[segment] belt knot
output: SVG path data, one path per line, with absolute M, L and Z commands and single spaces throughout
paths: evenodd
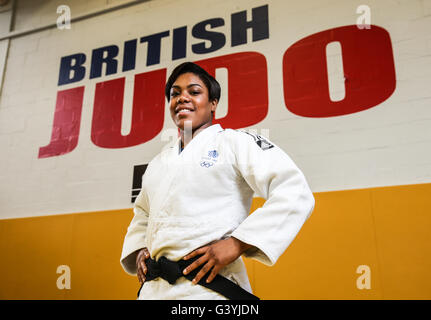
M 177 279 L 183 276 L 182 271 L 180 265 L 176 262 L 168 260 L 166 257 L 162 256 L 157 261 L 150 258 L 145 260 L 147 268 L 146 281 L 149 281 L 160 277 L 169 282 L 171 285 L 175 283 Z

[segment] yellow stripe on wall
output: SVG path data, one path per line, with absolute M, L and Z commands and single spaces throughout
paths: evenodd
M 289 248 L 272 268 L 253 260 L 245 259 L 254 293 L 263 299 L 431 299 L 431 235 L 431 184 L 422 184 L 353 190 L 315 193 L 316 205 L 313 213 Z M 119 263 L 123 239 L 133 214 L 131 209 L 14 219 L 0 220 L 0 299 L 135 299 L 139 284 L 136 278 L 128 275 L 123 271 Z M 71 289 L 58 289 L 57 280 L 62 274 L 56 273 L 59 265 L 67 265 L 70 269 Z M 253 202 L 252 212 L 264 203 L 264 199 L 256 198 Z

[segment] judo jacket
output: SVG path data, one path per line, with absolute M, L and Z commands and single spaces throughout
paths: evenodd
M 275 144 L 262 136 L 231 129 L 223 129 L 218 123 L 205 129 L 195 136 L 181 152 L 181 138 L 169 144 L 156 156 L 151 160 L 142 179 L 142 188 L 134 204 L 134 216 L 128 228 L 124 241 L 120 262 L 125 271 L 132 275 L 136 275 L 136 255 L 141 248 L 147 247 L 152 258 L 156 260 L 163 256 L 176 262 L 194 250 L 218 240 L 232 236 L 254 247 L 242 254 L 268 265 L 273 265 L 294 239 L 314 208 L 314 197 L 303 174 L 287 154 Z M 181 277 L 173 286 L 161 278 L 145 282 L 141 290 L 139 299 L 225 299 L 221 295 Z M 251 289 L 244 264 L 241 257 L 221 270 L 219 274 L 233 281 L 251 293 Z M 266 199 L 264 205 L 249 215 L 253 195 Z

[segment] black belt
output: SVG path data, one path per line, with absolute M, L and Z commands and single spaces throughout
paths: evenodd
M 198 259 L 200 256 L 187 260 L 180 260 L 176 262 L 167 259 L 166 257 L 162 256 L 156 261 L 150 258 L 145 260 L 147 268 L 147 272 L 145 276 L 146 280 L 144 281 L 150 281 L 160 277 L 167 281 L 172 285 L 177 281 L 177 279 L 183 276 L 189 280 L 192 281 L 199 271 L 199 268 L 194 270 L 186 275 L 183 274 L 183 270 L 194 261 Z M 260 300 L 258 297 L 250 293 L 235 283 L 224 277 L 217 274 L 213 280 L 209 283 L 205 282 L 210 273 L 207 273 L 198 283 L 198 284 L 210 289 L 232 300 Z M 138 292 L 138 297 L 143 285 L 142 284 Z

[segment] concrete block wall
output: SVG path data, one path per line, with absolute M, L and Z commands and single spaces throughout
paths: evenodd
M 283 75 L 281 65 L 284 52 L 295 42 L 313 33 L 339 26 L 356 24 L 356 8 L 360 3 L 356 1 L 295 3 L 288 5 L 279 1 L 269 1 L 270 38 L 263 41 L 250 41 L 243 47 L 230 47 L 230 14 L 238 10 L 249 9 L 256 6 L 261 2 L 211 3 L 211 11 L 198 11 L 191 19 L 187 14 L 190 6 L 201 8 L 205 3 L 186 2 L 187 6 L 164 0 L 146 2 L 75 23 L 70 30 L 50 29 L 11 39 L 3 90 L 0 102 L 0 140 L 8 142 L 3 148 L 8 157 L 2 160 L 5 169 L 0 175 L 3 179 L 2 196 L 9 198 L 27 191 L 21 181 L 34 182 L 40 187 L 35 191 L 41 207 L 32 205 L 32 215 L 22 203 L 9 202 L 1 214 L 6 217 L 62 213 L 100 209 L 98 194 L 89 194 L 86 200 L 77 200 L 77 205 L 64 205 L 70 194 L 80 194 L 87 186 L 89 190 L 102 190 L 108 200 L 104 205 L 108 209 L 129 207 L 129 192 L 133 164 L 150 161 L 164 143 L 159 137 L 141 146 L 117 150 L 106 150 L 95 147 L 90 140 L 91 121 L 95 83 L 126 76 L 124 119 L 125 133 L 130 125 L 133 78 L 136 73 L 167 67 L 167 73 L 179 62 L 171 59 L 171 38 L 162 39 L 161 63 L 154 66 L 145 66 L 147 44 L 139 44 L 135 70 L 88 80 L 88 72 L 82 82 L 57 86 L 60 57 L 80 52 L 87 54 L 86 68 L 89 69 L 92 49 L 114 44 L 120 48 L 119 65 L 121 60 L 124 41 L 186 25 L 191 29 L 192 25 L 210 17 L 223 17 L 226 24 L 217 30 L 225 34 L 227 44 L 214 54 L 221 55 L 247 50 L 260 52 L 266 57 L 268 68 L 269 107 L 267 117 L 257 125 L 255 129 L 269 129 L 270 138 L 284 148 L 307 174 L 314 192 L 404 184 L 424 183 L 430 180 L 429 144 L 431 140 L 428 116 L 430 94 L 427 86 L 430 75 L 430 40 L 427 30 L 430 23 L 427 1 L 382 1 L 370 2 L 372 23 L 384 27 L 390 33 L 393 49 L 397 83 L 395 92 L 383 103 L 366 111 L 339 117 L 325 118 L 310 118 L 298 117 L 287 110 L 283 98 Z M 38 149 L 50 141 L 57 91 L 72 88 L 83 84 L 85 88 L 79 143 L 76 150 L 57 159 L 37 159 Z M 62 1 L 18 1 L 14 31 L 25 30 L 56 22 L 56 9 Z M 126 3 L 121 1 L 69 1 L 72 17 Z M 74 167 L 75 176 L 85 177 L 91 171 L 98 179 L 89 178 L 84 188 L 67 179 L 70 165 Z M 191 44 L 199 42 L 189 34 L 186 59 L 195 60 L 211 57 L 211 54 L 197 55 L 190 51 Z M 120 165 L 118 181 L 113 176 L 103 178 L 105 169 L 115 173 Z M 58 193 L 50 201 L 46 198 L 45 189 Z M 120 196 L 112 185 L 120 185 L 127 191 Z M 165 129 L 172 129 L 171 119 L 165 114 Z M 41 182 L 36 178 L 42 175 L 50 178 Z
M 168 112 L 164 114 L 164 130 L 151 140 L 138 146 L 116 149 L 98 148 L 90 139 L 96 84 L 125 76 L 123 135 L 130 129 L 135 74 L 166 68 L 167 75 L 180 62 L 206 59 L 244 52 L 258 52 L 266 58 L 268 79 L 268 113 L 265 119 L 247 129 L 267 132 L 271 140 L 284 149 L 303 171 L 312 189 L 322 202 L 311 219 L 306 236 L 297 246 L 312 253 L 308 259 L 298 251 L 281 264 L 271 279 L 277 279 L 277 271 L 294 267 L 294 258 L 319 261 L 346 259 L 338 273 L 330 271 L 331 276 L 339 285 L 336 291 L 325 293 L 326 287 L 316 282 L 306 284 L 303 291 L 276 292 L 281 297 L 304 297 L 306 289 L 315 297 L 343 297 L 342 292 L 348 277 L 355 277 L 347 269 L 362 263 L 360 259 L 369 259 L 374 269 L 380 267 L 378 292 L 370 292 L 362 297 L 401 297 L 402 288 L 394 286 L 395 277 L 416 271 L 415 284 L 421 297 L 429 297 L 430 278 L 422 268 L 430 263 L 423 254 L 430 249 L 425 230 L 431 220 L 422 217 L 429 206 L 425 196 L 431 181 L 431 94 L 429 88 L 431 73 L 431 3 L 426 0 L 394 1 L 390 0 L 368 1 L 371 12 L 371 24 L 384 28 L 390 34 L 396 78 L 396 89 L 386 100 L 368 110 L 335 117 L 311 118 L 298 116 L 286 108 L 283 90 L 283 55 L 296 42 L 313 34 L 342 26 L 355 25 L 358 17 L 356 10 L 363 1 L 245 1 L 152 0 L 72 23 L 72 29 L 61 30 L 54 27 L 0 41 L 0 63 L 5 60 L 4 79 L 0 99 L 0 221 L 4 222 L 0 228 L 30 232 L 29 226 L 35 219 L 66 215 L 70 221 L 85 221 L 97 215 L 102 223 L 116 212 L 127 213 L 121 220 L 121 226 L 126 225 L 131 213 L 131 192 L 134 166 L 148 163 L 166 143 L 163 133 L 175 129 Z M 58 156 L 38 158 L 39 149 L 50 142 L 58 91 L 84 86 L 84 92 L 78 145 L 72 152 Z M 29 30 L 56 23 L 57 7 L 66 3 L 70 8 L 73 18 L 133 1 L 109 0 L 86 1 L 82 0 L 19 0 L 17 4 L 12 32 Z M 245 9 L 250 20 L 252 8 L 268 4 L 269 38 L 252 42 L 252 32 L 248 30 L 248 43 L 231 47 L 231 14 Z M 375 203 L 390 203 L 391 196 L 398 197 L 421 204 L 410 211 L 411 231 L 408 235 L 419 254 L 412 254 L 407 247 L 396 253 L 387 246 L 403 230 L 402 225 L 373 224 L 374 219 L 390 216 L 401 221 L 404 213 L 391 206 L 387 211 Z M 215 30 L 225 35 L 226 43 L 222 48 L 207 54 L 193 53 L 191 46 L 204 40 L 193 37 L 191 30 L 196 23 L 219 16 L 226 23 Z M 92 50 L 109 45 L 117 45 L 119 72 L 110 75 L 89 79 Z M 58 86 L 60 58 L 82 52 L 87 56 L 85 79 L 75 83 Z M 148 44 L 139 42 L 138 38 L 170 30 L 170 36 L 162 39 L 160 63 L 146 66 Z M 172 60 L 172 29 L 187 25 L 187 54 L 185 59 Z M 12 257 L 18 265 L 21 258 L 13 252 L 14 246 L 29 244 L 40 234 L 33 232 L 24 241 L 14 238 L 13 232 L 4 233 L 4 256 Z M 122 72 L 124 41 L 138 39 L 136 65 L 133 70 Z M 75 250 L 73 258 L 84 270 L 87 265 L 79 259 L 79 250 L 84 244 L 73 235 L 85 231 L 62 225 L 69 233 L 65 236 Z M 334 217 L 341 218 L 352 235 L 343 253 L 330 251 L 345 236 L 334 222 Z M 346 209 L 347 198 L 364 208 L 367 218 L 360 224 Z M 391 270 L 397 256 L 415 257 L 410 261 L 425 261 L 421 266 L 401 265 Z M 327 233 L 333 233 L 333 238 L 327 239 L 328 251 L 315 252 L 313 244 Z M 10 21 L 10 11 L 0 12 L 0 37 L 7 35 L 6 27 Z M 83 289 L 65 297 L 95 297 L 105 290 L 101 287 L 92 295 L 85 295 Z M 370 251 L 369 255 L 364 254 L 347 261 L 346 253 L 350 250 Z M 42 231 L 56 238 L 54 218 Z M 8 266 L 3 269 L 11 280 L 9 288 L 14 288 L 14 268 Z M 354 234 L 363 234 L 367 250 L 361 250 Z M 256 279 L 255 288 L 270 297 L 269 289 Z M 221 109 L 220 117 L 229 113 L 227 93 Z M 0 291 L 1 297 L 28 297 L 17 289 L 15 296 Z M 220 71 L 218 77 L 223 88 L 227 88 L 227 77 Z M 294 278 L 285 278 L 289 290 L 295 290 Z M 96 275 L 89 273 L 78 279 L 82 283 Z M 262 267 L 250 264 L 255 276 Z M 367 231 L 365 235 L 357 228 L 362 223 Z M 112 246 L 116 250 L 122 239 L 118 238 Z M 108 261 L 113 261 L 119 253 L 113 252 Z M 415 288 L 413 284 L 408 291 L 411 298 Z M 351 297 L 360 297 L 353 287 Z M 50 260 L 49 265 L 62 264 L 56 260 Z M 4 54 L 7 41 L 9 45 L 7 58 Z M 324 277 L 326 268 L 321 266 L 320 274 Z M 43 270 L 49 262 L 43 263 L 38 270 Z M 124 279 L 114 271 L 111 276 Z M 49 297 L 57 294 L 55 286 Z M 362 201 L 368 197 L 370 202 L 365 205 Z M 405 202 L 399 208 L 409 207 Z M 374 233 L 381 238 L 372 239 Z M 344 281 L 337 278 L 342 273 Z M 123 231 L 115 230 L 117 236 Z

